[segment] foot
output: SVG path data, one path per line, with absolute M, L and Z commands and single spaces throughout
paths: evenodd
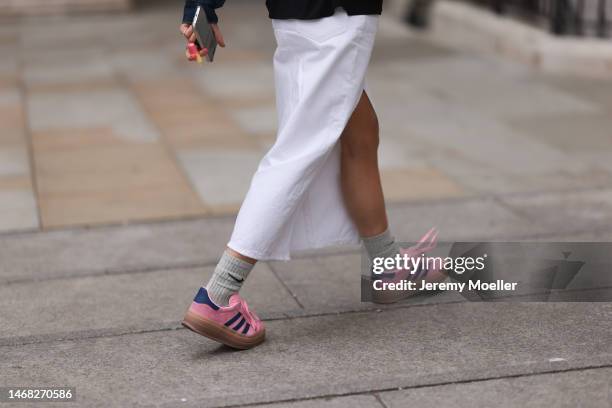
M 245 301 L 237 294 L 231 295 L 229 305 L 224 307 L 217 306 L 210 298 L 205 287 L 200 289 L 184 318 L 182 325 L 194 332 L 236 349 L 248 349 L 258 345 L 265 340 L 265 328 L 261 321 L 248 307 Z
M 447 279 L 447 275 L 441 271 L 436 269 L 428 269 L 422 265 L 414 273 L 409 269 L 399 269 L 391 272 L 387 272 L 375 277 L 374 280 L 379 279 L 391 283 L 398 283 L 404 280 L 415 282 L 417 288 L 421 286 L 421 281 L 432 282 L 441 282 Z M 416 245 L 405 249 L 400 249 L 400 255 L 405 255 L 411 258 L 417 258 L 435 249 L 437 245 L 437 237 L 438 233 L 436 229 L 432 227 L 419 241 Z M 412 296 L 418 295 L 423 292 L 417 290 L 372 290 L 372 302 L 376 303 L 385 304 L 394 303 Z

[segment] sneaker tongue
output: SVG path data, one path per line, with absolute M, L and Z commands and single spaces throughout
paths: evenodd
M 230 307 L 238 304 L 242 301 L 241 300 L 240 296 L 236 293 L 231 296 L 229 300 L 229 305 Z

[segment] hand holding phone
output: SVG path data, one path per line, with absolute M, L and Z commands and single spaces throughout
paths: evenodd
M 186 50 L 185 49 L 186 56 L 189 61 L 195 61 L 199 59 L 201 60 L 206 54 L 207 51 L 200 48 L 196 45 L 197 40 L 191 24 L 187 24 L 183 23 L 180 27 L 180 32 L 183 34 L 187 41 Z
M 183 34 L 187 41 L 186 56 L 190 61 L 195 61 L 202 58 L 207 55 L 207 51 L 205 47 L 201 47 L 196 35 L 193 24 L 183 23 L 180 27 L 180 32 Z M 218 24 L 212 23 L 214 24 L 209 24 L 210 28 L 219 47 L 225 47 L 224 39 Z M 205 13 L 201 14 L 205 16 Z M 203 20 L 207 23 L 207 21 Z
M 210 24 L 207 20 L 206 14 L 200 5 L 197 9 L 192 25 L 194 34 L 197 40 L 195 43 L 198 48 L 206 50 L 206 56 L 209 62 L 213 62 L 218 42 L 214 31 L 213 30 L 213 24 Z

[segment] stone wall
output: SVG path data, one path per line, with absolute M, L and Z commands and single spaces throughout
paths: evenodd
M 110 11 L 125 10 L 130 7 L 132 0 L 0 0 L 0 15 L 22 15 L 45 14 L 77 12 L 86 11 Z

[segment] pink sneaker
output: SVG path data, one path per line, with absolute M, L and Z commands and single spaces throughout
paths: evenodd
M 385 282 L 390 282 L 397 283 L 403 280 L 416 282 L 419 287 L 421 281 L 432 282 L 441 282 L 447 279 L 447 275 L 441 271 L 436 269 L 429 270 L 421 266 L 418 270 L 413 273 L 410 269 L 401 269 L 384 273 L 377 277 Z M 424 254 L 426 254 L 436 248 L 438 232 L 436 228 L 432 228 L 422 237 L 416 245 L 405 249 L 399 249 L 402 256 L 406 255 L 411 258 L 417 258 Z M 372 302 L 383 304 L 393 303 L 421 293 L 420 291 L 414 290 L 372 290 Z
M 265 340 L 265 328 L 262 322 L 248 307 L 246 302 L 237 294 L 231 295 L 229 305 L 225 307 L 219 307 L 211 300 L 205 288 L 200 289 L 184 318 L 182 325 L 194 332 L 236 349 L 248 349 L 258 345 Z

